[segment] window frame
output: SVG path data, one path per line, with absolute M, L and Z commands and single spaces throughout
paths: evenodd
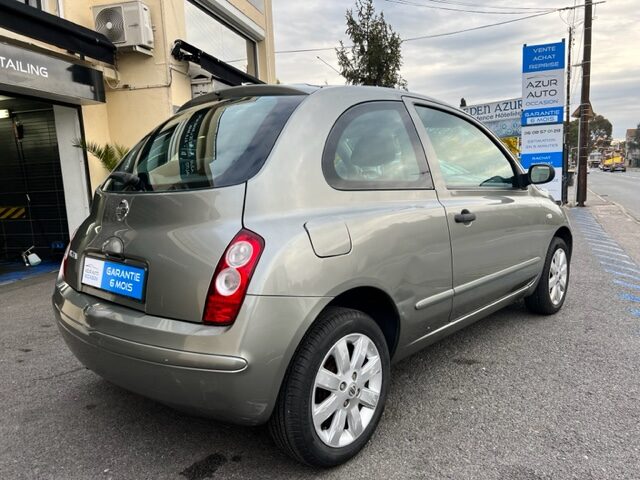
M 406 100 L 413 106 L 414 121 L 418 123 L 417 128 L 422 130 L 422 135 L 421 139 L 423 143 L 433 155 L 433 159 L 436 163 L 437 173 L 444 187 L 448 191 L 464 191 L 485 192 L 494 191 L 509 192 L 526 189 L 522 184 L 521 177 L 525 172 L 519 162 L 503 144 L 495 134 L 479 121 L 462 111 L 444 105 L 436 104 L 431 104 L 424 100 L 413 98 L 407 98 Z M 503 155 L 511 167 L 514 174 L 514 184 L 511 186 L 496 186 L 494 185 L 485 187 L 475 186 L 448 186 L 442 171 L 437 153 L 434 147 L 429 134 L 418 113 L 418 107 L 421 107 L 439 111 L 446 114 L 456 117 L 478 129 L 482 133 L 492 142 Z M 427 162 L 432 158 L 427 154 Z
M 324 145 L 321 162 L 323 175 L 326 181 L 333 189 L 341 191 L 383 191 L 406 190 L 434 190 L 435 188 L 427 160 L 425 150 L 415 125 L 408 110 L 403 102 L 398 100 L 375 100 L 358 103 L 350 106 L 340 114 L 332 126 Z M 383 109 L 388 109 L 397 111 L 406 130 L 418 163 L 420 177 L 413 182 L 392 180 L 384 181 L 369 181 L 347 180 L 339 176 L 335 168 L 335 155 L 340 138 L 350 123 L 361 114 Z

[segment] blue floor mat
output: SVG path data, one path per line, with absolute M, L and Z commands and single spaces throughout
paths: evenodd
M 46 260 L 36 266 L 28 267 L 21 263 L 17 262 L 0 262 L 0 286 L 29 278 L 46 273 L 54 272 L 58 270 L 61 264 L 58 261 Z

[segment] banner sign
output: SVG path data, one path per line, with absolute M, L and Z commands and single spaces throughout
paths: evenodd
M 57 57 L 47 55 L 6 43 L 0 42 L 0 89 L 8 93 L 24 94 L 52 100 L 75 104 L 92 104 L 105 102 L 105 93 L 102 72 L 83 65 L 72 63 Z
M 494 133 L 501 138 L 516 136 L 520 136 L 520 132 L 522 109 L 522 98 L 511 99 L 483 104 L 469 105 L 461 109 L 483 123 Z
M 535 163 L 546 163 L 552 165 L 557 172 L 553 182 L 544 186 L 556 200 L 561 200 L 563 145 L 564 89 L 565 69 L 565 42 L 524 46 L 523 51 L 521 132 L 521 165 L 526 168 Z

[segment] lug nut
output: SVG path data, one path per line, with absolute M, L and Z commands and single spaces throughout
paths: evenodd
M 339 387 L 340 389 L 340 390 L 344 391 L 346 388 L 346 383 L 344 382 L 342 382 Z
M 353 380 L 356 380 L 357 376 L 357 373 L 355 372 L 353 372 L 352 377 Z
M 345 400 L 343 404 L 343 407 L 346 407 L 344 408 L 348 407 L 349 403 L 349 400 Z

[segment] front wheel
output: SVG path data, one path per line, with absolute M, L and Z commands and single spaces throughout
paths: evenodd
M 561 308 L 564 303 L 569 282 L 570 266 L 570 255 L 569 250 L 564 240 L 558 237 L 554 237 L 549 248 L 542 273 L 536 289 L 533 294 L 525 298 L 525 303 L 529 310 L 537 314 L 549 315 L 557 313 Z
M 329 467 L 341 464 L 353 457 L 363 448 L 375 430 L 383 411 L 388 389 L 390 364 L 388 348 L 384 336 L 376 323 L 367 315 L 360 311 L 343 308 L 329 308 L 322 313 L 316 323 L 304 338 L 287 371 L 274 412 L 269 423 L 269 430 L 276 444 L 286 453 L 295 459 L 312 466 Z

